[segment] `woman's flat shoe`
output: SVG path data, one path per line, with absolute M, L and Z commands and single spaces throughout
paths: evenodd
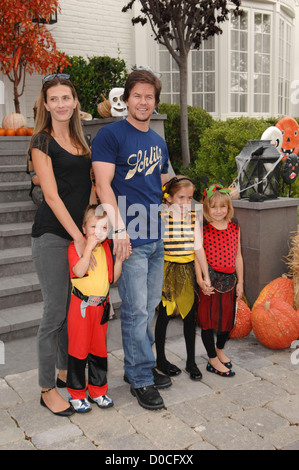
M 176 365 L 172 364 L 168 361 L 166 361 L 166 362 L 160 365 L 157 364 L 156 368 L 166 375 L 170 377 L 179 375 L 181 373 L 181 369 L 179 369 Z
M 233 367 L 231 362 L 222 362 L 222 363 L 226 368 L 231 369 L 233 368 L 231 367 Z
M 66 388 L 66 382 L 62 380 L 57 376 L 56 385 L 59 388 Z
M 231 377 L 235 376 L 235 372 L 231 370 L 230 370 L 226 372 L 222 372 L 213 367 L 210 363 L 208 363 L 206 369 L 209 372 L 214 373 L 220 376 L 225 377 Z
M 47 406 L 42 397 L 42 395 L 41 394 L 40 400 L 40 404 L 44 407 L 45 407 L 55 415 L 58 416 L 62 416 L 67 417 L 73 415 L 75 412 L 74 408 L 71 405 L 67 408 L 66 409 L 59 412 L 54 412 Z M 41 392 L 42 394 L 47 392 L 51 390 L 52 389 L 49 389 Z

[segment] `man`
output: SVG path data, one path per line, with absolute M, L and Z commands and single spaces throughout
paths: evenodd
M 130 74 L 125 84 L 124 99 L 128 109 L 127 119 L 105 126 L 99 131 L 92 144 L 92 159 L 98 197 L 108 213 L 113 226 L 114 251 L 124 259 L 122 274 L 118 284 L 122 301 L 121 312 L 122 337 L 125 356 L 124 360 L 125 378 L 131 385 L 131 393 L 136 396 L 140 405 L 147 409 L 155 409 L 164 408 L 164 402 L 156 388 L 165 388 L 171 385 L 170 378 L 157 373 L 155 369 L 155 358 L 152 351 L 153 337 L 150 325 L 153 319 L 156 307 L 161 299 L 163 277 L 164 255 L 159 209 L 162 199 L 162 186 L 168 179 L 168 153 L 165 140 L 149 127 L 151 115 L 160 101 L 161 83 L 151 71 L 137 69 Z M 130 242 L 132 246 L 132 254 L 130 255 Z

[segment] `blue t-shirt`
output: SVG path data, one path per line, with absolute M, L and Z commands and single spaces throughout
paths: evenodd
M 162 199 L 161 174 L 168 173 L 168 152 L 166 142 L 161 136 L 151 129 L 146 132 L 138 130 L 125 119 L 102 127 L 92 142 L 92 162 L 98 161 L 111 163 L 115 165 L 115 173 L 111 185 L 116 197 L 121 215 L 125 223 L 133 247 L 161 239 L 161 221 L 160 212 Z

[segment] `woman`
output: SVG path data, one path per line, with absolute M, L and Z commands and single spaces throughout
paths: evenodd
M 79 112 L 80 108 L 76 92 L 66 73 L 45 76 L 38 101 L 35 130 L 29 148 L 34 169 L 39 179 L 44 197 L 44 201 L 38 209 L 32 229 L 32 253 L 35 266 L 38 275 L 44 302 L 44 310 L 38 334 L 39 376 L 39 383 L 42 388 L 40 403 L 57 415 L 68 416 L 75 411 L 60 395 L 55 386 L 55 366 L 59 371 L 56 386 L 65 387 L 67 363 L 67 324 L 66 320 L 70 293 L 70 284 L 67 252 L 69 244 L 73 240 L 79 256 L 82 256 L 86 242 L 81 231 L 84 211 L 89 202 L 96 203 L 95 196 L 92 192 L 90 173 L 91 166 L 90 151 L 83 133 Z

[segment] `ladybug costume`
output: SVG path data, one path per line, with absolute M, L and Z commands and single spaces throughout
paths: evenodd
M 209 223 L 205 224 L 203 228 L 203 244 L 209 268 L 211 283 L 214 288 L 214 293 L 210 296 L 204 295 L 200 289 L 200 299 L 198 307 L 197 323 L 204 329 L 213 329 L 217 334 L 230 331 L 233 328 L 235 316 L 236 298 L 235 288 L 237 280 L 235 272 L 235 267 L 239 241 L 239 225 L 235 222 L 229 222 L 226 229 L 222 230 L 217 229 Z

